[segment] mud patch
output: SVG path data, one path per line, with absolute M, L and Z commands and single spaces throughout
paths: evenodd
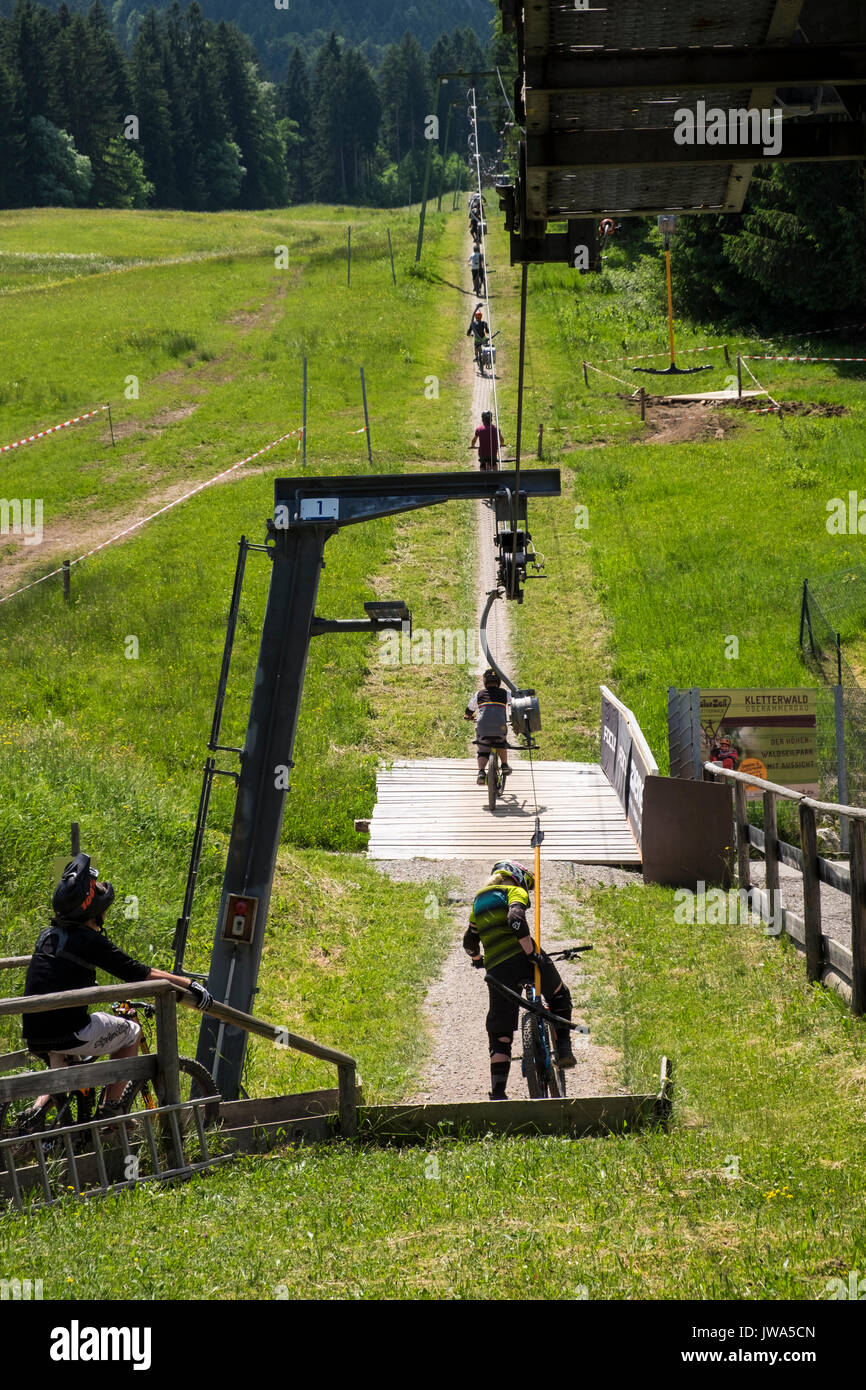
M 646 423 L 648 431 L 639 442 L 647 444 L 671 444 L 685 442 L 696 442 L 713 439 L 724 439 L 727 434 L 738 427 L 735 421 L 720 414 L 716 408 L 700 402 L 680 402 L 676 404 L 665 404 L 650 396 L 647 402 Z

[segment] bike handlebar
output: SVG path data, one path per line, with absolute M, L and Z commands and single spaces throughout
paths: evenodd
M 492 985 L 501 992 L 506 994 L 515 999 L 522 1008 L 561 1026 L 565 1026 L 574 1031 L 588 1035 L 590 1030 L 587 1025 L 577 1024 L 555 1015 L 543 1005 L 534 1003 L 494 978 L 489 973 L 485 972 L 485 981 Z

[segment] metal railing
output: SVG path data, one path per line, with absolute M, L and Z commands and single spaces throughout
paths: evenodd
M 726 780 L 734 784 L 738 882 L 763 919 L 779 925 L 804 952 L 808 981 L 830 984 L 848 999 L 853 1015 L 866 1013 L 866 809 L 824 802 L 772 782 L 707 762 L 702 766 L 718 781 Z M 847 894 L 851 905 L 851 940 L 850 949 L 822 931 L 821 883 Z M 830 861 L 818 853 L 817 816 L 830 815 L 850 821 L 850 866 Z M 779 863 L 800 870 L 803 886 L 803 918 L 781 906 Z M 781 798 L 798 804 L 802 849 L 778 838 L 776 801 Z M 763 792 L 764 830 L 748 822 L 746 790 L 751 786 Z M 750 845 L 764 853 L 765 880 L 763 889 L 751 884 Z

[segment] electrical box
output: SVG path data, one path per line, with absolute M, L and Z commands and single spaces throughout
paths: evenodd
M 222 933 L 222 938 L 228 941 L 248 944 L 252 942 L 258 902 L 257 898 L 244 895 L 231 894 L 228 899 Z

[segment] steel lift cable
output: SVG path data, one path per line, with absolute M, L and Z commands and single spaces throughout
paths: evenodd
M 472 131 L 474 138 L 474 149 L 472 154 L 475 164 L 475 170 L 479 207 L 479 224 L 484 271 L 484 300 L 486 320 L 490 330 L 491 342 L 494 336 L 489 294 L 489 286 L 485 223 L 482 202 L 481 158 L 478 146 L 478 131 L 476 94 L 474 86 L 470 90 Z M 495 366 L 491 363 L 493 402 L 493 424 L 496 432 L 495 436 L 497 460 L 500 460 L 499 439 L 499 418 Z

